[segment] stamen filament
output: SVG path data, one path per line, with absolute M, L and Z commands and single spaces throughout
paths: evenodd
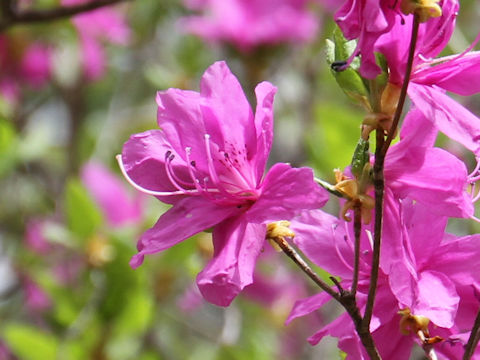
M 187 194 L 192 195 L 198 195 L 201 193 L 197 190 L 172 191 L 167 192 L 157 191 L 146 189 L 141 186 L 131 179 L 125 169 L 121 155 L 117 155 L 116 158 L 119 165 L 121 171 L 123 175 L 129 184 L 139 191 L 150 195 L 157 196 L 168 196 L 183 195 Z M 217 189 L 211 189 L 210 192 L 217 192 Z

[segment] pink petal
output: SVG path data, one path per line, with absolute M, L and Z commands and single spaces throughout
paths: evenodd
M 130 265 L 134 268 L 140 266 L 143 261 L 144 255 L 156 253 L 166 249 L 190 237 L 199 232 L 209 228 L 219 223 L 225 219 L 238 213 L 240 211 L 235 207 L 220 207 L 202 197 L 188 197 L 179 201 L 170 209 L 159 218 L 155 225 L 144 233 L 141 237 L 137 245 L 138 253 L 131 258 Z
M 261 186 L 262 194 L 255 204 L 251 207 L 247 213 L 249 221 L 258 223 L 281 220 L 287 220 L 292 218 L 304 209 L 313 209 L 322 207 L 328 201 L 328 196 L 326 191 L 318 186 L 313 180 L 313 171 L 309 168 L 293 168 L 286 164 L 278 163 L 272 167 L 266 176 Z
M 126 184 L 118 178 L 100 163 L 93 162 L 89 162 L 81 169 L 81 177 L 84 184 L 100 207 L 110 225 L 115 226 L 120 226 L 140 220 L 142 213 L 139 200 L 131 197 L 126 190 Z
M 424 271 L 420 273 L 418 281 L 418 293 L 416 301 L 417 302 L 411 310 L 414 314 L 426 316 L 434 323 L 438 326 L 448 328 L 453 327 L 460 297 L 457 294 L 455 286 L 448 276 L 438 271 Z
M 429 262 L 429 268 L 434 269 L 447 275 L 450 279 L 458 284 L 468 286 L 475 284 L 480 284 L 480 272 L 476 271 L 472 271 L 472 267 L 475 267 L 480 257 L 480 235 L 473 235 L 445 241 L 441 246 L 434 249 L 434 253 Z
M 273 101 L 277 88 L 268 82 L 263 82 L 258 84 L 255 90 L 257 101 L 257 105 L 255 115 L 256 139 L 257 144 L 256 155 L 256 175 L 257 183 L 259 183 L 264 174 L 266 164 L 271 148 L 273 140 Z
M 305 255 L 318 266 L 335 276 L 339 276 L 342 278 L 351 279 L 353 271 L 353 251 L 352 244 L 348 243 L 346 239 L 346 231 L 343 223 L 335 217 L 328 214 L 320 210 L 314 210 L 310 211 L 305 211 L 299 216 L 294 218 L 291 223 L 291 228 L 295 234 L 294 242 Z
M 285 320 L 285 325 L 289 324 L 295 319 L 309 314 L 319 309 L 329 301 L 332 299 L 328 294 L 324 292 L 319 293 L 304 299 L 298 300 L 295 303 L 286 321 Z
M 415 200 L 432 206 L 432 211 L 442 215 L 460 217 L 470 217 L 473 213 L 473 204 L 465 192 L 467 181 L 467 170 L 464 163 L 446 151 L 438 148 L 419 148 L 411 147 L 406 150 L 403 158 L 396 158 L 394 163 L 387 157 L 385 164 L 385 180 L 397 197 L 401 198 L 409 197 Z
M 480 119 L 454 100 L 448 96 L 441 90 L 435 87 L 429 87 L 410 83 L 408 93 L 414 103 L 423 113 L 426 118 L 434 122 L 438 129 L 454 140 L 459 142 L 480 157 Z
M 175 157 L 172 163 L 175 174 L 181 179 L 188 181 L 189 177 L 187 169 L 187 165 L 182 159 L 172 148 L 165 136 L 164 132 L 160 130 L 151 130 L 141 133 L 132 135 L 129 140 L 125 143 L 122 152 L 122 159 L 125 169 L 129 176 L 136 183 L 142 187 L 149 190 L 168 192 L 177 190 L 168 178 L 165 167 L 165 156 L 169 150 Z M 164 202 L 171 203 L 177 200 L 179 196 L 175 197 L 163 196 L 158 198 Z
M 237 79 L 231 72 L 227 65 L 224 61 L 219 61 L 210 66 L 203 75 L 200 87 L 200 93 L 203 100 L 201 107 L 207 133 L 209 133 L 213 142 L 219 145 L 219 147 L 229 153 L 233 150 L 242 150 L 246 147 L 246 156 L 248 161 L 256 154 L 256 141 L 254 120 L 250 105 L 244 94 L 240 84 Z
M 256 260 L 263 246 L 265 237 L 265 225 L 248 223 L 243 215 L 235 218 L 225 220 L 214 228 L 213 236 L 214 248 L 214 257 L 197 277 L 197 283 L 201 293 L 207 301 L 219 306 L 228 306 L 243 288 L 253 282 L 253 273 Z M 201 209 L 202 213 L 206 214 L 205 209 Z

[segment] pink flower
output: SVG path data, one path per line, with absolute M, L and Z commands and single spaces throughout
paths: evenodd
M 81 177 L 84 184 L 101 209 L 106 219 L 111 226 L 121 226 L 130 223 L 138 222 L 142 218 L 141 199 L 137 196 L 134 198 L 128 194 L 122 181 L 101 164 L 96 162 L 89 162 L 82 168 Z
M 209 302 L 226 307 L 244 287 L 251 283 L 255 261 L 264 243 L 267 222 L 291 218 L 303 209 L 319 208 L 327 201 L 327 194 L 314 183 L 312 170 L 307 168 L 294 169 L 287 164 L 275 164 L 264 177 L 264 171 L 273 136 L 273 99 L 276 89 L 269 82 L 262 82 L 256 87 L 257 107 L 254 116 L 238 81 L 230 71 L 225 62 L 217 62 L 207 69 L 201 80 L 200 93 L 175 89 L 157 93 L 159 129 L 133 135 L 125 144 L 119 161 L 127 178 L 138 189 L 173 205 L 171 209 L 161 216 L 155 225 L 142 236 L 137 246 L 139 253 L 132 258 L 131 265 L 137 268 L 143 261 L 144 255 L 162 251 L 205 229 L 213 228 L 214 257 L 197 277 L 197 283 L 202 294 Z
M 342 31 L 345 37 L 349 40 L 357 39 L 357 46 L 355 50 L 347 61 L 348 66 L 356 56 L 361 55 L 361 60 L 360 73 L 367 78 L 374 78 L 382 71 L 376 63 L 374 52 L 374 46 L 380 36 L 390 31 L 394 23 L 395 19 L 400 13 L 399 8 L 401 1 L 395 0 L 347 0 L 335 15 L 335 20 Z
M 446 90 L 462 95 L 471 95 L 480 91 L 480 52 L 467 49 L 464 53 L 445 57 L 435 58 L 446 46 L 454 29 L 456 17 L 459 5 L 457 0 L 445 0 L 442 5 L 442 16 L 420 24 L 415 57 L 408 93 L 413 102 L 426 118 L 433 122 L 438 129 L 454 140 L 459 142 L 474 153 L 477 157 L 480 156 L 480 119 L 456 101 L 445 94 Z M 402 84 L 407 61 L 409 41 L 412 24 L 412 17 L 406 17 L 402 23 L 398 18 L 389 33 L 383 35 L 377 43 L 376 50 L 384 54 L 387 60 L 390 71 L 389 81 L 398 86 Z
M 99 79 L 105 72 L 105 52 L 101 43 L 103 41 L 109 42 L 113 44 L 126 45 L 130 38 L 130 29 L 125 20 L 124 15 L 117 11 L 110 8 L 102 8 L 96 10 L 75 16 L 72 20 L 79 34 L 82 48 L 82 56 L 84 72 L 88 79 L 93 80 Z M 62 0 L 62 5 L 74 5 L 84 3 L 89 1 L 83 0 Z
M 23 280 L 24 298 L 26 305 L 31 311 L 36 312 L 41 312 L 46 310 L 51 307 L 51 301 L 47 294 L 32 280 L 28 276 L 24 276 Z
M 29 44 L 22 44 L 23 39 L 11 36 L 4 35 L 0 35 L 0 94 L 9 101 L 14 103 L 19 99 L 20 95 L 21 86 L 26 84 L 34 88 L 38 88 L 44 85 L 49 79 L 51 70 L 50 65 L 50 49 L 46 46 L 37 42 L 33 42 Z
M 395 253 L 382 250 L 382 258 L 388 258 L 380 271 L 375 306 L 370 329 L 382 358 L 408 359 L 416 337 L 402 335 L 400 331 L 400 316 L 396 313 L 407 306 L 413 314 L 428 317 L 433 325 L 429 327 L 432 336 L 440 336 L 448 341 L 435 346 L 436 351 L 450 359 L 461 357 L 452 354 L 463 354 L 462 342 L 456 340 L 462 333 L 471 328 L 478 306 L 477 291 L 480 279 L 473 265 L 480 254 L 477 235 L 459 238 L 444 233 L 447 218 L 432 213 L 429 208 L 408 199 L 397 205 L 387 190 L 385 207 L 389 209 L 385 216 L 384 231 L 384 242 L 397 244 Z M 341 278 L 341 285 L 347 290 L 351 285 L 353 270 L 353 228 L 342 221 L 321 211 L 306 211 L 292 222 L 292 229 L 296 234 L 295 243 L 313 262 L 330 273 Z M 326 335 L 339 338 L 339 348 L 348 354 L 347 359 L 367 359 L 350 317 L 345 313 L 309 338 L 309 343 L 316 344 Z M 372 248 L 364 232 L 361 236 L 359 285 L 357 295 L 359 307 L 363 310 L 368 289 Z M 324 292 L 296 302 L 287 322 L 310 313 L 325 305 L 331 299 Z M 386 263 L 391 267 L 385 273 Z
M 186 17 L 181 24 L 186 30 L 211 42 L 224 42 L 232 44 L 237 47 L 240 51 L 249 52 L 262 45 L 272 45 L 289 42 L 293 43 L 304 42 L 312 39 L 316 33 L 318 20 L 308 11 L 307 0 L 264 0 L 260 1 L 252 0 L 191 0 L 184 1 L 186 6 L 192 9 L 204 11 L 202 15 Z
M 44 235 L 44 227 L 47 220 L 35 219 L 29 220 L 26 226 L 25 239 L 25 243 L 26 247 L 36 253 L 41 254 L 45 254 L 49 253 L 52 249 L 52 244 L 48 242 Z

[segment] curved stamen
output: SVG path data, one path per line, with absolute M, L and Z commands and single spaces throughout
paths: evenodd
M 139 191 L 150 195 L 157 196 L 165 196 L 186 195 L 184 194 L 193 195 L 198 195 L 200 194 L 198 190 L 169 191 L 167 192 L 157 191 L 151 190 L 144 188 L 131 179 L 126 170 L 123 163 L 122 156 L 117 154 L 116 158 L 119 165 L 121 171 L 123 175 L 129 184 Z M 216 189 L 211 189 L 210 192 L 217 192 Z
M 175 155 L 170 152 L 172 151 L 167 151 L 165 155 L 165 171 L 169 180 L 170 180 L 171 184 L 180 191 L 185 192 L 187 189 L 184 188 L 178 184 L 175 178 L 172 167 L 171 168 L 171 163 L 175 156 Z

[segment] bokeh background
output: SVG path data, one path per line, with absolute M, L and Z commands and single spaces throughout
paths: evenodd
M 115 157 L 131 134 L 156 127 L 155 92 L 172 87 L 197 90 L 202 72 L 216 60 L 226 60 L 252 102 L 255 84 L 266 79 L 279 88 L 275 101 L 275 141 L 269 164 L 283 162 L 314 167 L 317 176 L 333 183 L 333 169 L 348 166 L 357 139 L 364 112 L 340 91 L 324 58 L 325 41 L 334 30 L 333 13 L 339 2 L 270 0 L 263 3 L 265 7 L 241 29 L 212 28 L 209 34 L 199 32 L 207 21 L 219 21 L 206 6 L 215 0 L 131 0 L 70 18 L 4 26 L 7 15 L 3 8 L 0 21 L 0 359 L 44 360 L 53 359 L 141 359 L 329 359 L 342 358 L 332 339 L 312 348 L 305 339 L 341 310 L 334 306 L 284 327 L 284 322 L 295 300 L 318 292 L 283 256 L 267 246 L 259 261 L 255 282 L 226 309 L 204 303 L 195 286 L 195 277 L 212 254 L 210 233 L 200 234 L 160 254 L 148 256 L 143 266 L 133 271 L 128 264 L 140 234 L 152 225 L 167 206 L 135 192 L 121 176 Z M 473 41 L 479 30 L 480 6 L 477 0 L 462 0 L 457 29 L 447 51 L 460 53 Z M 77 0 L 21 0 L 10 2 L 20 11 L 40 11 L 85 3 Z M 286 30 L 275 38 L 256 38 L 264 27 L 276 25 L 270 17 L 278 16 Z M 275 16 L 275 11 L 286 3 L 296 4 L 305 18 L 301 21 L 288 11 Z M 479 98 L 459 99 L 480 115 Z M 460 221 L 450 225 L 458 233 L 476 231 Z M 309 24 L 301 38 L 291 38 L 293 29 L 304 26 L 303 20 Z M 440 140 L 460 157 L 465 156 L 457 145 Z M 266 25 L 251 25 L 267 13 Z M 328 209 L 334 214 L 339 210 L 333 202 Z

